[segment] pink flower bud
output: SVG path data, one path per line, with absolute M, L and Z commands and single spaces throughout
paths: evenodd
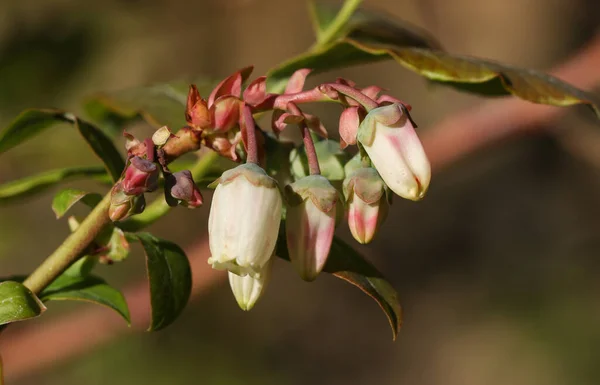
M 122 188 L 126 195 L 139 195 L 148 192 L 154 191 L 157 187 L 159 172 L 158 167 L 154 163 L 142 158 L 138 156 L 131 157 L 130 164 L 126 167 L 125 175 L 122 181 Z
M 344 193 L 348 207 L 348 225 L 353 236 L 359 243 L 364 244 L 371 242 L 377 230 L 386 217 L 388 212 L 389 204 L 387 198 L 387 187 L 375 169 L 371 168 L 359 168 L 350 174 L 344 182 Z
M 261 76 L 250 83 L 243 93 L 243 99 L 245 103 L 255 108 L 261 109 L 262 108 L 267 108 L 268 106 L 272 106 L 273 102 L 278 95 L 277 94 L 267 93 L 266 88 L 266 76 Z
M 223 96 L 233 96 L 239 98 L 241 95 L 241 91 L 242 85 L 250 75 L 253 71 L 253 67 L 249 66 L 239 70 L 234 73 L 222 81 L 214 88 L 209 97 L 208 102 L 209 107 L 215 103 L 217 99 Z
M 358 129 L 360 124 L 359 107 L 356 106 L 347 108 L 341 113 L 339 123 L 340 145 L 342 149 L 350 145 L 356 145 L 357 139 L 356 140 Z
M 208 261 L 214 269 L 227 270 L 240 276 L 249 275 L 258 279 L 264 266 L 272 256 L 278 236 L 282 205 L 282 201 L 276 181 L 267 175 L 265 171 L 257 165 L 248 163 L 227 171 L 212 185 L 217 184 L 212 201 L 209 219 L 209 244 L 211 252 L 211 256 Z
M 430 164 L 405 106 L 401 104 L 390 104 L 371 110 L 360 125 L 357 138 L 370 158 L 381 177 L 392 191 L 401 197 L 415 201 L 423 198 L 429 186 L 431 174 Z
M 290 185 L 286 186 L 286 196 L 289 206 L 286 213 L 286 237 L 290 260 L 302 278 L 308 281 L 314 280 L 323 268 L 328 256 L 334 233 L 336 221 L 337 205 L 340 204 L 337 191 L 326 178 L 320 175 L 311 175 L 297 181 Z
M 213 126 L 210 132 L 226 132 L 230 130 L 238 124 L 240 115 L 240 104 L 242 103 L 239 98 L 232 96 L 223 96 L 214 101 L 210 108 L 210 113 Z
M 165 198 L 167 203 L 171 206 L 175 206 L 178 204 L 190 208 L 195 208 L 203 204 L 202 194 L 194 182 L 191 172 L 187 170 L 176 172 L 176 173 L 165 175 Z
M 190 127 L 202 129 L 207 128 L 211 126 L 211 122 L 208 107 L 206 100 L 202 99 L 196 86 L 191 84 L 189 91 L 187 101 L 186 114 L 185 112 L 186 121 Z

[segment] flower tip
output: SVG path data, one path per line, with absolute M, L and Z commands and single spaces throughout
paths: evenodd
M 231 288 L 237 303 L 240 308 L 245 311 L 248 311 L 252 309 L 263 294 L 270 278 L 270 273 L 272 266 L 272 259 L 266 263 L 256 275 L 239 275 L 233 272 L 229 271 L 228 276 Z
M 299 272 L 301 279 L 307 282 L 312 282 L 316 280 L 319 274 L 319 272 L 315 271 L 308 271 L 305 269 L 301 271 L 299 269 Z
M 424 198 L 427 193 L 429 186 L 429 182 L 425 185 L 417 178 L 415 178 L 416 184 L 416 186 L 410 190 L 408 198 L 409 199 L 416 202 L 420 201 Z

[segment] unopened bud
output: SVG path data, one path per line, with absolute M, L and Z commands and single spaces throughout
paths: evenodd
M 122 188 L 126 195 L 139 195 L 148 192 L 154 191 L 157 187 L 158 183 L 159 171 L 156 164 L 138 156 L 131 157 L 130 163 L 127 167 L 122 183 Z
M 121 183 L 116 183 L 111 192 L 111 201 L 108 213 L 109 216 L 112 221 L 117 221 L 122 220 L 132 215 L 141 213 L 145 208 L 145 199 L 143 195 L 127 195 L 124 191 Z
M 176 172 L 176 173 L 165 175 L 165 198 L 168 205 L 173 206 L 180 204 L 186 207 L 195 208 L 199 206 L 203 203 L 201 192 L 194 182 L 191 172 L 187 170 Z
M 415 131 L 406 107 L 401 104 L 390 104 L 371 110 L 362 122 L 359 129 L 357 138 L 368 155 L 371 161 L 385 182 L 393 192 L 404 198 L 417 201 L 423 198 L 429 186 L 431 175 L 430 165 L 422 145 Z
M 337 206 L 339 202 L 337 191 L 326 178 L 320 175 L 311 175 L 297 181 L 290 185 L 286 186 L 286 197 L 289 206 L 286 213 L 286 238 L 290 259 L 297 271 L 304 280 L 310 281 L 314 280 L 323 268 L 327 259 L 335 230 Z
M 344 183 L 344 193 L 348 206 L 348 224 L 353 236 L 359 243 L 363 244 L 370 243 L 378 229 L 387 216 L 389 205 L 387 187 L 375 169 L 366 167 L 358 169 L 348 176 Z
M 360 123 L 359 107 L 357 106 L 347 108 L 341 113 L 339 123 L 340 145 L 342 149 L 350 145 L 355 145 L 357 141 L 356 137 Z
M 206 100 L 202 99 L 196 86 L 195 85 L 191 85 L 189 90 L 187 102 L 186 113 L 185 112 L 186 122 L 192 127 L 198 129 L 203 129 L 211 126 L 211 122 L 208 107 Z

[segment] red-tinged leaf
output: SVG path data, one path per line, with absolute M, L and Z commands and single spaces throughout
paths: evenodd
M 581 104 L 589 107 L 600 119 L 600 102 L 590 94 L 552 76 L 536 70 L 519 68 L 485 59 L 452 54 L 444 51 L 439 44 L 424 32 L 389 17 L 367 12 L 362 10 L 355 13 L 338 35 L 336 40 L 294 58 L 274 69 L 268 75 L 268 85 L 271 90 L 282 89 L 295 71 L 301 68 L 313 68 L 313 74 L 349 66 L 393 59 L 406 68 L 432 81 L 466 91 L 486 96 L 513 95 L 531 102 L 563 107 Z M 322 12 L 320 3 L 316 3 L 313 13 L 318 15 Z M 317 25 L 332 17 L 317 17 Z
M 392 330 L 394 341 L 397 336 L 402 323 L 402 312 L 397 293 L 391 285 L 373 265 L 365 259 L 351 247 L 341 239 L 334 237 L 330 253 L 323 272 L 329 273 L 355 286 L 375 300 L 386 316 Z M 276 255 L 282 259 L 289 260 L 285 236 L 280 236 L 277 244 Z M 285 229 L 280 228 L 280 234 L 285 234 Z

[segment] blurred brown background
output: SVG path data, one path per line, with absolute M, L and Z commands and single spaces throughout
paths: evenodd
M 539 134 L 499 144 L 436 173 L 427 199 L 417 204 L 397 199 L 386 225 L 371 246 L 359 248 L 385 273 L 401 295 L 405 319 L 398 341 L 393 344 L 384 316 L 366 295 L 327 275 L 310 285 L 299 280 L 286 262 L 278 262 L 270 289 L 251 313 L 239 311 L 225 280 L 190 303 L 180 320 L 165 331 L 154 334 L 131 332 L 104 346 L 40 372 L 31 372 L 13 384 L 309 384 L 532 385 L 597 384 L 600 380 L 600 284 L 600 173 L 597 165 L 568 149 L 561 131 L 588 132 L 595 128 L 591 114 L 572 113 L 555 123 L 559 133 Z M 5 0 L 0 3 L 0 122 L 2 127 L 25 107 L 59 107 L 81 112 L 80 99 L 93 92 L 114 90 L 199 75 L 224 76 L 236 69 L 254 63 L 257 75 L 311 45 L 313 37 L 304 0 L 149 0 L 145 1 Z M 599 29 L 600 5 L 597 0 L 510 0 L 490 2 L 478 0 L 365 0 L 364 6 L 384 11 L 429 30 L 451 52 L 480 56 L 544 70 L 567 58 Z M 68 231 L 65 221 L 56 222 L 50 207 L 52 192 L 0 209 L 0 259 L 2 275 L 28 272 L 55 248 Z M 413 105 L 413 116 L 423 130 L 463 107 L 478 105 L 482 99 L 426 84 L 422 79 L 390 61 L 319 76 L 311 82 L 345 76 L 365 85 L 379 84 Z M 74 132 L 67 126 L 52 130 L 1 157 L 0 182 L 55 167 L 96 162 Z M 195 211 L 174 210 L 150 231 L 187 247 L 205 235 L 208 206 Z M 145 276 L 138 249 L 128 261 L 99 271 L 120 287 Z M 65 315 L 93 305 L 53 304 L 41 321 Z M 79 183 L 72 185 L 99 189 L 95 184 Z M 325 116 L 331 128 L 336 118 Z

